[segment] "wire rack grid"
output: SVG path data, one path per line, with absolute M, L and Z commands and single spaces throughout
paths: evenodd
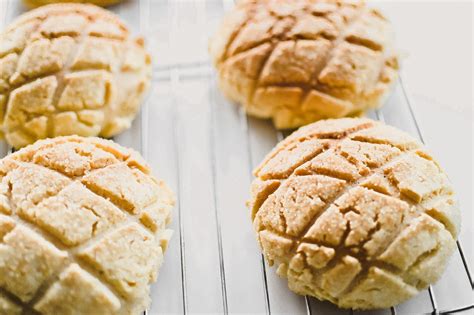
M 152 307 L 144 314 L 226 314 L 231 313 L 254 314 L 306 314 L 310 315 L 357 314 L 474 314 L 473 283 L 470 271 L 472 264 L 472 252 L 466 253 L 463 240 L 468 241 L 473 235 L 461 235 L 457 250 L 441 280 L 411 300 L 390 309 L 368 312 L 341 310 L 329 303 L 295 295 L 288 290 L 285 283 L 265 262 L 257 247 L 245 205 L 252 176 L 251 171 L 271 148 L 288 134 L 274 130 L 270 122 L 247 117 L 240 108 L 227 102 L 216 88 L 216 80 L 207 55 L 208 38 L 225 12 L 233 6 L 233 0 L 215 0 L 205 1 L 127 0 L 111 9 L 127 21 L 134 32 L 144 34 L 154 59 L 153 80 L 151 91 L 131 129 L 115 138 L 118 143 L 137 149 L 150 163 L 156 174 L 167 181 L 178 196 L 173 225 L 174 233 L 158 282 L 152 289 Z M 410 133 L 424 142 L 423 132 L 416 116 L 416 107 L 409 93 L 402 73 L 395 90 L 385 106 L 380 110 L 369 112 L 367 116 L 386 122 Z M 24 10 L 19 0 L 1 0 L 0 5 L 0 27 L 4 27 Z M 11 153 L 11 148 L 1 143 L 2 156 Z

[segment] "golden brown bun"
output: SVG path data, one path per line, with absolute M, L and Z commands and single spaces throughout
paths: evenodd
M 42 138 L 75 134 L 83 136 L 97 136 L 110 137 L 121 132 L 129 127 L 138 110 L 145 92 L 150 84 L 151 70 L 151 60 L 144 48 L 142 39 L 132 39 L 127 28 L 117 16 L 96 6 L 83 4 L 55 4 L 38 8 L 22 15 L 7 28 L 0 36 L 0 130 L 5 136 L 7 141 L 16 148 L 24 146 Z
M 23 0 L 23 3 L 29 8 L 34 8 L 45 5 L 57 3 L 87 3 L 105 7 L 105 6 L 109 6 L 120 2 L 123 0 Z
M 252 185 L 252 199 L 250 203 L 253 222 L 261 247 L 268 262 L 277 265 L 279 275 L 287 278 L 290 289 L 300 294 L 313 296 L 323 300 L 328 300 L 342 308 L 365 309 L 387 308 L 412 297 L 439 279 L 445 268 L 448 260 L 455 249 L 460 226 L 460 215 L 452 188 L 446 175 L 418 142 L 408 135 L 392 127 L 367 119 L 342 118 L 333 120 L 325 120 L 303 127 L 276 146 L 255 171 L 256 178 Z
M 146 164 L 137 153 L 107 140 L 69 136 L 39 141 L 0 160 L 0 286 L 5 294 L 0 294 L 0 314 L 28 313 L 33 309 L 42 314 L 140 314 L 149 306 L 150 300 L 149 294 L 150 286 L 156 279 L 171 232 L 165 227 L 169 224 L 175 197 L 164 182 L 154 178 Z
M 397 76 L 398 62 L 392 48 L 392 31 L 389 22 L 376 10 L 367 8 L 364 3 L 356 1 L 286 0 L 264 0 L 260 1 L 241 1 L 225 19 L 210 44 L 210 53 L 218 72 L 219 84 L 224 94 L 233 101 L 241 103 L 250 115 L 273 119 L 275 126 L 280 129 L 293 128 L 321 119 L 356 115 L 367 109 L 380 106 Z

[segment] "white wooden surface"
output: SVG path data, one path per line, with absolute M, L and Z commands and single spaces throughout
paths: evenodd
M 474 269 L 473 220 L 473 147 L 472 2 L 407 2 L 376 2 L 394 23 L 400 48 L 406 53 L 402 79 L 384 108 L 367 116 L 385 121 L 423 139 L 448 172 L 459 195 L 463 219 L 463 227 L 459 242 L 462 250 L 455 253 L 443 278 L 428 291 L 423 292 L 413 299 L 390 310 L 367 312 L 340 310 L 331 304 L 295 295 L 287 289 L 285 281 L 277 277 L 273 269 L 264 263 L 257 247 L 248 212 L 245 207 L 252 170 L 269 150 L 286 135 L 275 131 L 269 122 L 248 117 L 236 106 L 227 102 L 217 89 L 207 53 L 207 41 L 225 11 L 233 6 L 233 0 L 213 0 L 205 1 L 127 0 L 122 4 L 110 8 L 126 20 L 135 34 L 143 33 L 154 60 L 154 81 L 148 97 L 131 129 L 114 139 L 118 142 L 141 151 L 159 177 L 164 178 L 179 196 L 172 225 L 175 232 L 158 279 L 152 290 L 153 304 L 148 314 L 217 313 L 268 314 L 427 314 L 435 311 L 441 313 L 472 306 L 459 313 L 473 314 L 473 284 L 466 271 Z M 24 10 L 19 0 L 0 0 L 0 28 L 4 26 Z M 0 151 L 7 155 L 8 147 L 1 143 Z

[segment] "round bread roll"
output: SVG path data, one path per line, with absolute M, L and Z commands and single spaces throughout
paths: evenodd
M 170 221 L 170 215 L 174 202 L 173 194 L 163 181 L 155 179 L 139 154 L 107 140 L 69 136 L 39 141 L 0 160 L 0 314 L 15 314 L 35 312 L 42 314 L 141 314 L 150 304 L 150 284 L 156 280 L 171 233 L 166 227 Z
M 439 279 L 445 268 L 449 258 L 455 249 L 460 226 L 460 215 L 452 188 L 446 175 L 419 142 L 407 134 L 387 125 L 367 119 L 342 118 L 322 121 L 303 127 L 276 146 L 255 171 L 256 178 L 252 185 L 252 199 L 249 203 L 258 240 L 269 265 L 277 264 L 277 274 L 288 279 L 289 288 L 297 293 L 330 301 L 342 308 L 371 309 L 390 307 L 412 297 Z
M 392 47 L 392 32 L 390 24 L 377 10 L 367 8 L 362 1 L 282 0 L 266 0 L 262 1 L 241 1 L 226 18 L 210 44 L 210 52 L 218 73 L 219 84 L 224 94 L 230 99 L 243 105 L 248 114 L 263 118 L 272 118 L 276 127 L 282 129 L 298 127 L 320 119 L 357 115 L 366 109 L 380 106 L 384 100 L 397 76 L 398 62 Z
M 9 143 L 17 148 L 33 143 L 37 139 L 67 135 L 96 136 L 111 137 L 130 127 L 131 122 L 136 115 L 145 92 L 150 84 L 151 72 L 151 60 L 143 45 L 143 39 L 132 39 L 125 25 L 113 14 L 96 6 L 81 4 L 55 4 L 36 9 L 21 16 L 6 29 L 0 36 L 0 128 Z
M 123 0 L 23 0 L 23 2 L 26 6 L 30 8 L 34 8 L 40 6 L 56 3 L 88 3 L 101 6 L 109 6 L 120 2 Z

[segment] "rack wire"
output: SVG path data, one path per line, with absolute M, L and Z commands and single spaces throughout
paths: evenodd
M 252 175 L 251 171 L 269 149 L 285 137 L 287 133 L 276 131 L 269 122 L 247 117 L 242 109 L 225 101 L 216 88 L 216 81 L 205 47 L 209 31 L 215 27 L 225 11 L 232 7 L 233 0 L 190 1 L 142 0 L 129 0 L 111 9 L 129 22 L 134 31 L 146 34 L 150 49 L 156 52 L 151 93 L 130 130 L 115 138 L 118 143 L 138 149 L 156 172 L 170 184 L 178 195 L 173 226 L 175 234 L 170 245 L 158 282 L 152 289 L 152 308 L 143 314 L 157 314 L 232 313 L 329 315 L 334 314 L 472 314 L 474 309 L 471 265 L 461 239 L 457 243 L 457 251 L 442 279 L 412 300 L 388 310 L 365 312 L 338 309 L 330 304 L 308 297 L 299 297 L 287 290 L 286 285 L 265 262 L 255 243 L 244 205 Z M 406 75 L 402 73 L 395 91 L 385 107 L 368 113 L 369 117 L 392 124 L 409 132 L 424 142 L 424 135 L 416 114 L 416 105 L 406 86 Z M 0 26 L 4 26 L 24 10 L 17 0 L 0 0 Z M 198 47 L 187 47 L 183 37 L 184 32 L 197 43 L 204 44 Z M 2 145 L 3 155 L 12 152 L 10 147 Z

